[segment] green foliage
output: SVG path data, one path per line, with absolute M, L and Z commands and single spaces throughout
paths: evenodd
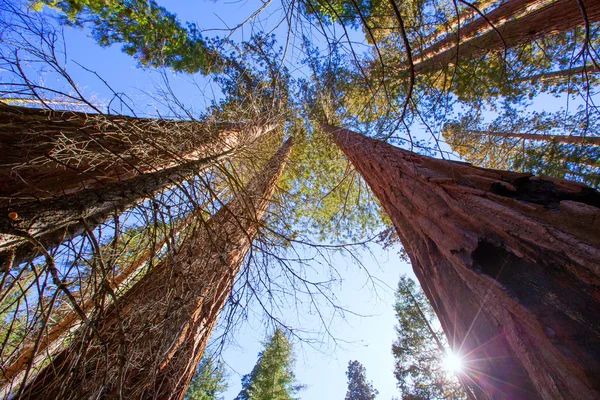
M 188 24 L 186 28 L 179 22 L 176 16 L 157 4 L 154 0 L 36 0 L 32 7 L 38 11 L 45 4 L 65 14 L 64 22 L 70 25 L 82 26 L 87 25 L 91 26 L 93 36 L 100 45 L 107 46 L 122 42 L 124 52 L 134 57 L 142 66 L 153 67 L 169 67 L 178 72 L 194 73 L 199 71 L 205 74 L 211 72 L 217 57 L 202 37 L 196 24 Z
M 364 367 L 360 362 L 353 360 L 354 361 L 349 361 L 346 375 L 348 379 L 348 389 L 346 395 L 345 400 L 374 400 L 378 393 L 371 383 L 366 380 L 366 372 Z
M 469 115 L 464 116 L 459 120 L 446 124 L 443 133 L 445 139 L 455 152 L 467 161 L 481 167 L 525 172 L 579 181 L 597 188 L 600 184 L 600 147 L 584 143 L 578 144 L 560 143 L 555 139 L 537 140 L 507 136 L 511 134 L 527 134 L 584 137 L 594 136 L 600 126 L 600 120 L 596 114 L 588 114 L 585 109 L 573 114 L 562 111 L 554 113 L 541 112 L 525 113 L 520 109 L 507 107 L 502 114 L 489 124 L 485 124 L 481 118 L 473 118 Z
M 224 365 L 221 361 L 215 361 L 213 355 L 208 354 L 203 357 L 198 367 L 195 375 L 185 396 L 185 400 L 221 400 L 225 398 L 221 394 L 227 390 L 227 377 Z
M 235 400 L 293 400 L 295 395 L 302 387 L 295 384 L 295 377 L 293 371 L 294 358 L 291 344 L 286 334 L 278 328 L 264 345 L 264 350 L 259 353 L 258 361 L 250 374 L 244 376 L 242 380 L 242 389 Z
M 309 135 L 298 137 L 289 167 L 279 185 L 288 193 L 295 206 L 287 217 L 288 224 L 298 226 L 301 232 L 316 235 L 320 240 L 332 242 L 339 241 L 353 241 L 364 240 L 366 236 L 372 236 L 387 226 L 387 220 L 380 206 L 371 193 L 367 185 L 343 154 L 327 134 L 316 129 Z
M 443 369 L 442 362 L 448 347 L 445 337 L 441 329 L 434 328 L 438 324 L 433 310 L 422 292 L 411 279 L 406 276 L 401 276 L 396 293 L 395 313 L 398 323 L 396 330 L 397 337 L 392 346 L 392 351 L 395 361 L 395 367 L 394 374 L 403 399 L 408 400 L 443 399 L 465 399 L 466 395 L 455 376 L 451 375 Z

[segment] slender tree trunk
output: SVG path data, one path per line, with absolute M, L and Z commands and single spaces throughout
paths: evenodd
M 261 173 L 251 180 L 247 187 L 182 243 L 176 256 L 170 260 L 163 261 L 137 283 L 120 299 L 109 306 L 99 317 L 96 324 L 99 336 L 82 329 L 68 348 L 56 357 L 16 398 L 55 399 L 121 398 L 132 399 L 183 399 L 220 312 L 228 297 L 235 279 L 266 209 L 291 148 L 289 139 L 272 158 Z
M 508 138 L 516 138 L 528 140 L 550 142 L 555 142 L 569 144 L 583 144 L 595 146 L 600 146 L 600 137 L 594 136 L 578 136 L 533 134 L 529 133 L 507 132 L 492 131 L 470 130 L 466 130 L 464 133 L 482 136 L 492 136 Z
M 392 220 L 425 293 L 431 302 L 454 351 L 463 356 L 465 365 L 463 377 L 479 398 L 558 399 L 597 399 L 600 395 L 600 231 L 600 193 L 582 184 L 560 179 L 534 177 L 528 174 L 478 168 L 465 163 L 440 160 L 415 154 L 346 130 L 325 127 L 367 182 Z
M 236 147 L 241 136 L 267 128 L 266 124 L 251 126 L 240 124 L 212 124 L 196 122 L 160 120 L 108 115 L 88 114 L 70 111 L 53 111 L 7 105 L 0 102 L 0 151 L 3 155 L 0 164 L 0 206 L 14 205 L 37 199 L 45 199 L 98 187 L 104 184 L 128 179 L 143 173 L 159 171 L 185 162 L 221 153 Z
M 517 81 L 522 82 L 538 83 L 539 82 L 554 82 L 565 81 L 569 79 L 577 78 L 581 79 L 584 74 L 597 74 L 600 70 L 593 65 L 588 65 L 579 67 L 571 68 L 543 73 L 533 75 L 517 79 Z
M 500 51 L 531 41 L 548 34 L 554 34 L 567 31 L 584 24 L 584 20 L 581 8 L 577 0 L 558 0 L 545 5 L 531 12 L 526 11 L 531 7 L 538 6 L 543 3 L 548 3 L 544 0 L 511 0 L 489 13 L 487 17 L 495 26 L 497 30 L 492 29 L 484 19 L 479 19 L 461 29 L 458 47 L 456 35 L 451 35 L 427 49 L 423 54 L 414 61 L 415 72 L 423 73 L 445 67 L 450 63 L 457 63 L 460 59 L 478 56 L 493 51 Z M 592 23 L 600 20 L 600 3 L 596 0 L 580 0 L 585 8 L 588 21 Z M 522 17 L 514 19 L 515 15 L 520 15 L 526 12 Z

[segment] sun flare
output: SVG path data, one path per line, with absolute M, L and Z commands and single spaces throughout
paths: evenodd
M 443 365 L 445 370 L 449 373 L 455 374 L 459 374 L 462 370 L 463 366 L 462 358 L 458 355 L 451 352 L 448 352 L 443 360 Z

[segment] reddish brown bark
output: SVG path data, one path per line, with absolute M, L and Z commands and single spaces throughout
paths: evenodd
M 466 367 L 463 378 L 480 398 L 567 399 L 594 399 L 600 396 L 600 231 L 600 194 L 587 186 L 570 181 L 474 167 L 467 163 L 451 162 L 418 155 L 343 129 L 325 127 L 370 186 L 394 224 L 424 291 L 437 314 L 453 348 L 463 356 Z
M 12 359 L 6 360 L 0 372 L 0 398 L 5 398 L 13 388 L 12 386 L 21 382 L 24 378 L 29 365 L 35 370 L 39 369 L 40 364 L 50 357 L 56 354 L 71 333 L 81 326 L 83 322 L 76 311 L 70 310 L 62 315 L 54 317 L 57 322 L 45 328 L 45 332 L 38 342 L 36 335 L 30 334 L 30 338 Z M 113 292 L 124 291 L 126 285 L 138 276 L 153 257 L 163 252 L 170 240 L 177 238 L 182 230 L 190 226 L 196 216 L 204 211 L 204 205 L 199 207 L 197 212 L 189 215 L 182 221 L 178 222 L 176 227 L 162 238 L 149 247 L 141 250 L 129 265 L 116 273 L 112 278 L 99 276 L 98 280 L 107 279 Z M 95 294 L 91 294 L 83 298 L 80 309 L 88 315 L 98 301 Z M 103 296 L 108 296 L 108 293 L 104 292 Z M 102 290 L 106 290 L 103 286 Z
M 568 144 L 585 144 L 595 146 L 600 146 L 600 137 L 592 136 L 578 136 L 533 134 L 529 133 L 509 132 L 490 131 L 470 130 L 464 131 L 469 134 L 477 135 L 494 136 L 508 138 L 515 138 L 538 141 L 563 143 Z
M 80 331 L 68 349 L 62 352 L 24 390 L 20 398 L 51 399 L 114 398 L 141 399 L 182 399 L 202 355 L 204 348 L 232 287 L 236 275 L 250 246 L 291 148 L 291 141 L 287 141 L 272 158 L 261 173 L 250 182 L 244 191 L 237 194 L 234 199 L 215 214 L 212 218 L 183 240 L 175 257 L 160 263 L 137 283 L 121 298 L 101 314 L 96 325 L 102 339 L 90 332 Z
M 450 35 L 460 27 L 462 37 L 462 33 L 463 27 L 459 24 L 463 24 L 468 20 L 479 17 L 479 13 L 471 7 L 467 7 L 459 14 L 458 18 L 454 18 L 446 24 L 440 25 L 433 34 L 425 38 L 427 47 L 421 52 L 424 54 L 432 49 L 434 44 L 443 36 Z M 496 3 L 496 0 L 484 0 L 482 1 L 474 1 L 470 3 L 481 12 L 485 12 L 485 10 Z
M 18 204 L 36 199 L 44 199 L 77 192 L 83 189 L 95 188 L 104 184 L 128 179 L 143 173 L 159 171 L 188 161 L 221 153 L 238 146 L 239 133 L 243 132 L 246 137 L 255 129 L 264 131 L 266 124 L 253 127 L 236 124 L 209 124 L 196 122 L 160 120 L 109 115 L 88 114 L 70 111 L 53 111 L 7 105 L 0 102 L 0 151 L 3 156 L 0 165 L 0 205 L 5 206 Z
M 415 72 L 422 73 L 444 67 L 451 63 L 455 63 L 462 58 L 473 57 L 493 51 L 502 51 L 506 48 L 511 48 L 520 44 L 529 42 L 545 35 L 565 32 L 584 24 L 584 20 L 581 8 L 576 0 L 557 0 L 528 13 L 520 18 L 512 19 L 515 15 L 523 14 L 529 7 L 538 6 L 545 2 L 540 0 L 511 0 L 489 13 L 487 17 L 494 25 L 497 30 L 491 29 L 488 23 L 481 17 L 460 30 L 460 41 L 457 47 L 457 35 L 451 35 L 427 49 L 414 63 Z M 582 0 L 589 23 L 600 21 L 600 3 L 596 0 Z
M 143 174 L 130 179 L 106 184 L 98 188 L 83 190 L 72 194 L 44 200 L 25 203 L 7 208 L 0 208 L 0 271 L 5 270 L 9 252 L 14 251 L 13 265 L 30 260 L 39 255 L 44 254 L 40 246 L 49 251 L 66 241 L 85 233 L 87 227 L 93 229 L 103 223 L 113 215 L 121 212 L 152 196 L 159 191 L 183 181 L 198 173 L 209 166 L 221 157 L 213 157 L 185 163 L 156 172 Z

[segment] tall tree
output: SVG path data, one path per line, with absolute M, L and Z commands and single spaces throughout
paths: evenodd
M 585 23 L 596 22 L 600 20 L 600 6 L 597 1 L 586 0 L 579 3 L 566 0 L 561 0 L 547 4 L 538 0 L 510 0 L 488 14 L 487 19 L 479 18 L 460 30 L 460 37 L 452 34 L 425 50 L 419 58 L 415 59 L 414 66 L 415 72 L 421 73 L 442 67 L 461 59 L 472 57 L 492 51 L 501 51 L 535 39 L 551 33 L 565 32 Z M 503 20 L 507 22 L 492 29 L 489 25 Z M 542 5 L 537 9 L 528 13 L 528 8 L 533 5 Z M 585 10 L 585 16 L 581 13 Z
M 346 375 L 348 379 L 348 389 L 344 400 L 374 400 L 379 392 L 373 387 L 372 383 L 367 381 L 365 367 L 359 362 L 355 360 L 351 360 L 348 364 L 348 368 L 346 372 Z
M 34 8 L 39 10 L 45 5 L 61 11 L 65 15 L 63 21 L 69 25 L 82 26 L 91 26 L 93 38 L 103 47 L 122 42 L 124 52 L 134 57 L 142 66 L 153 67 L 167 66 L 178 72 L 194 73 L 199 71 L 206 74 L 213 70 L 218 59 L 217 54 L 203 38 L 198 27 L 190 22 L 185 28 L 174 14 L 161 7 L 153 0 L 34 0 Z
M 267 128 L 262 130 L 249 127 L 247 131 L 238 133 L 234 140 L 229 140 L 234 147 L 224 146 L 218 154 L 210 154 L 206 157 L 154 172 L 142 174 L 126 180 L 105 184 L 97 188 L 83 190 L 72 194 L 44 200 L 3 207 L 0 213 L 0 261 L 6 269 L 7 253 L 15 251 L 12 262 L 16 264 L 49 251 L 69 239 L 79 235 L 102 223 L 116 212 L 120 212 L 150 197 L 158 191 L 179 183 L 197 174 L 202 170 L 214 164 L 214 162 L 253 142 L 258 135 L 262 135 Z
M 61 353 L 28 384 L 18 391 L 15 398 L 73 399 L 108 396 L 183 399 L 219 314 L 229 295 L 234 281 L 269 204 L 269 199 L 282 172 L 293 142 L 287 140 L 256 177 L 226 205 L 221 208 L 207 223 L 201 223 L 180 245 L 177 253 L 164 259 L 121 297 L 99 312 L 93 324 L 82 327 L 67 349 Z
M 252 137 L 274 128 L 267 123 L 217 123 L 194 121 L 178 121 L 75 112 L 66 110 L 47 110 L 6 105 L 0 102 L 0 122 L 3 127 L 0 137 L 0 150 L 5 154 L 0 165 L 0 196 L 3 205 L 14 205 L 29 201 L 74 193 L 83 189 L 96 188 L 108 183 L 128 179 L 143 173 L 152 172 L 175 166 L 187 161 L 218 155 L 235 149 Z
M 431 306 L 428 302 L 423 292 L 416 287 L 414 281 L 406 276 L 401 276 L 396 293 L 395 311 L 398 324 L 395 329 L 397 337 L 392 346 L 392 351 L 395 361 L 394 374 L 403 399 L 465 399 L 466 395 L 453 371 L 449 371 L 444 365 L 444 360 L 448 353 L 449 347 L 445 336 L 441 329 L 436 329 L 439 323 Z
M 299 386 L 295 385 L 295 379 L 293 371 L 293 364 L 294 360 L 292 346 L 286 334 L 280 329 L 276 329 L 274 333 L 264 345 L 264 350 L 259 353 L 258 361 L 250 374 L 244 376 L 242 380 L 242 389 L 234 400 L 290 400 L 294 399 L 293 395 L 299 390 Z
M 215 361 L 213 355 L 208 354 L 203 357 L 187 392 L 184 400 L 222 400 L 225 398 L 221 395 L 227 388 L 226 373 L 224 364 L 220 361 Z
M 600 283 L 600 232 L 593 221 L 600 219 L 600 193 L 582 184 L 553 178 L 540 178 L 527 174 L 477 168 L 464 163 L 441 160 L 415 154 L 344 129 L 324 126 L 370 186 L 390 217 L 411 260 L 413 268 L 447 335 L 453 352 L 463 357 L 465 380 L 477 397 L 499 397 L 564 399 L 573 398 L 591 399 L 600 396 L 600 326 L 596 317 L 600 309 L 597 287 Z
M 149 239 L 152 235 L 141 235 L 142 244 L 133 243 L 140 229 L 131 229 L 123 234 L 119 239 L 120 255 L 114 261 L 116 272 L 110 276 L 101 276 L 107 271 L 94 271 L 100 281 L 105 280 L 106 284 L 99 286 L 117 296 L 123 294 L 143 273 L 143 269 L 149 266 L 150 262 L 159 260 L 158 254 L 165 254 L 166 247 L 173 246 L 179 235 L 192 224 L 195 218 L 200 218 L 201 213 L 205 212 L 204 205 L 200 205 L 197 211 L 178 221 L 173 229 L 166 232 L 156 240 Z M 69 334 L 74 331 L 85 322 L 75 310 L 70 309 L 66 312 L 53 317 L 56 322 L 42 328 L 44 332 L 38 340 L 27 341 L 12 355 L 2 359 L 3 367 L 0 373 L 2 380 L 0 384 L 0 397 L 4 397 L 9 394 L 14 384 L 22 381 L 29 365 L 35 370 L 49 358 L 61 350 L 63 344 L 69 341 Z M 87 315 L 91 314 L 98 301 L 99 293 L 92 291 L 84 295 L 79 305 L 80 310 Z M 105 246 L 100 253 L 109 253 L 115 250 L 111 242 L 110 246 Z M 110 254 L 97 254 L 93 257 L 110 259 Z M 149 226 L 142 230 L 151 230 L 156 228 Z M 123 253 L 127 249 L 131 247 L 131 251 Z

